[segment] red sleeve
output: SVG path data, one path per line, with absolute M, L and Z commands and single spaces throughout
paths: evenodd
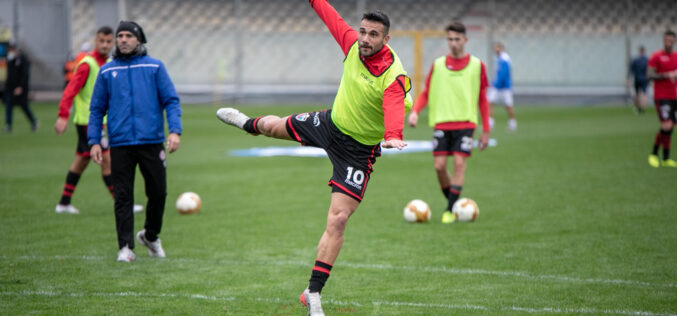
M 341 48 L 345 55 L 347 55 L 350 48 L 357 39 L 358 33 L 347 24 L 333 7 L 329 4 L 327 0 L 310 0 L 310 4 L 328 28 L 330 32 Z
M 658 57 L 655 53 L 651 55 L 649 60 L 648 61 L 648 67 L 650 67 L 656 69 L 657 67 Z
M 384 138 L 386 140 L 394 139 L 403 140 L 403 134 L 405 111 L 404 99 L 405 97 L 405 84 L 403 76 L 399 76 L 392 84 L 385 89 L 383 96 L 383 104 L 382 104 L 384 116 L 384 125 L 385 127 Z
M 479 108 L 482 122 L 483 132 L 490 132 L 489 114 L 489 104 L 486 97 L 486 90 L 488 86 L 488 80 L 486 75 L 486 71 L 484 63 L 482 61 L 481 66 L 480 90 L 479 101 Z
M 434 67 L 434 63 L 432 66 L 431 64 L 430 70 L 427 76 L 424 89 L 419 95 L 416 100 L 413 107 L 413 111 L 417 113 L 418 114 L 421 110 L 427 106 L 429 89 L 430 82 Z
M 74 98 L 85 84 L 87 79 L 89 75 L 90 69 L 88 63 L 83 63 L 78 66 L 74 75 L 69 82 L 65 89 L 63 93 L 62 98 L 59 104 L 59 109 L 58 116 L 67 120 L 70 114 L 70 109 L 72 105 Z

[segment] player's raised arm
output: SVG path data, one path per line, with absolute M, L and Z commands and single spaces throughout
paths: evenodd
M 341 48 L 346 56 L 351 46 L 357 39 L 358 33 L 347 24 L 333 7 L 329 4 L 327 0 L 309 0 L 310 4 L 328 28 L 330 32 Z

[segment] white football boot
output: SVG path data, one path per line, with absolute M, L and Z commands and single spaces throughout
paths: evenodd
M 238 110 L 233 108 L 220 108 L 216 113 L 218 118 L 225 123 L 242 129 L 244 125 L 247 121 L 250 118 Z
M 127 246 L 125 246 L 119 250 L 117 260 L 119 262 L 129 262 L 134 261 L 136 257 L 134 252 Z
M 143 206 L 139 204 L 134 204 L 133 207 L 133 213 L 139 213 L 143 211 Z
M 57 204 L 56 209 L 55 207 L 55 212 L 59 214 L 63 213 L 72 214 L 79 214 L 79 210 L 70 204 L 66 205 Z
M 303 292 L 300 297 L 300 301 L 304 306 L 308 307 L 308 316 L 323 316 L 325 315 L 322 309 L 321 302 L 321 296 L 319 292 L 310 293 L 307 287 Z
M 165 258 L 166 256 L 161 244 L 161 240 L 159 238 L 155 241 L 151 242 L 146 239 L 145 233 L 145 229 L 138 232 L 136 236 L 137 241 L 142 244 L 148 248 L 149 255 L 152 257 Z

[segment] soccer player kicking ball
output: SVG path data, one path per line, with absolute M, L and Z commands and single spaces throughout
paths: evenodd
M 332 109 L 318 112 L 295 114 L 282 118 L 275 116 L 250 118 L 233 108 L 222 108 L 217 111 L 217 117 L 224 122 L 242 129 L 251 134 L 262 134 L 269 137 L 296 141 L 300 144 L 324 148 L 333 166 L 333 175 L 329 182 L 332 187 L 331 201 L 328 213 L 326 228 L 319 242 L 315 264 L 312 270 L 308 288 L 304 290 L 300 298 L 301 303 L 308 307 L 309 315 L 323 315 L 320 294 L 344 241 L 344 233 L 349 217 L 355 212 L 363 197 L 376 157 L 380 156 L 380 143 L 385 148 L 401 149 L 407 145 L 401 138 L 406 110 L 411 108 L 412 100 L 408 93 L 410 84 L 399 58 L 387 44 L 390 23 L 388 16 L 379 11 L 364 13 L 358 31 L 352 30 L 326 0 L 310 0 L 311 5 L 327 27 L 345 54 L 343 75 Z
M 461 192 L 465 180 L 466 160 L 470 156 L 473 145 L 473 134 L 477 124 L 478 114 L 478 108 L 481 115 L 483 131 L 479 141 L 479 146 L 482 151 L 488 144 L 490 127 L 489 122 L 489 108 L 485 93 L 488 83 L 483 62 L 476 57 L 468 54 L 464 51 L 464 46 L 467 41 L 465 25 L 455 22 L 447 27 L 447 42 L 450 49 L 450 55 L 440 57 L 435 60 L 427 77 L 425 89 L 417 99 L 408 120 L 409 126 L 416 127 L 419 113 L 426 105 L 430 105 L 429 116 L 429 125 L 434 127 L 433 142 L 434 167 L 444 196 L 448 199 L 448 205 L 442 217 L 442 223 L 451 223 L 455 220 L 451 210 Z M 449 155 L 453 156 L 453 178 L 447 170 L 447 160 Z
M 660 130 L 656 135 L 652 152 L 648 159 L 650 166 L 656 168 L 660 166 L 669 167 L 677 167 L 677 162 L 670 158 L 670 154 L 671 136 L 673 131 L 674 123 L 677 122 L 677 53 L 673 49 L 675 42 L 675 33 L 672 31 L 665 31 L 663 38 L 664 48 L 653 53 L 650 58 L 648 64 L 648 79 L 654 81 L 654 100 L 660 122 Z M 663 148 L 663 158 L 661 162 L 658 156 L 658 152 L 661 145 Z

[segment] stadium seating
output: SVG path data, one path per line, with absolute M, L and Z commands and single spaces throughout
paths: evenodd
M 514 74 L 516 85 L 587 86 L 615 86 L 621 88 L 624 82 L 626 57 L 625 35 L 630 34 L 632 51 L 639 44 L 647 45 L 648 50 L 658 49 L 660 34 L 667 28 L 677 28 L 677 2 L 673 0 L 635 0 L 630 2 L 615 0 L 574 0 L 566 1 L 544 0 L 364 0 L 330 0 L 349 25 L 358 25 L 362 10 L 382 10 L 390 16 L 393 31 L 439 30 L 451 21 L 458 18 L 482 30 L 473 34 L 468 50 L 487 61 L 491 59 L 490 38 L 484 31 L 491 29 L 494 40 L 505 41 L 516 65 L 531 64 L 531 67 L 517 67 Z M 126 10 L 120 16 L 139 22 L 144 28 L 149 39 L 149 52 L 165 62 L 177 84 L 218 85 L 258 85 L 303 85 L 314 84 L 335 85 L 339 80 L 342 55 L 326 32 L 326 28 L 304 1 L 258 0 L 145 0 L 136 2 L 127 1 Z M 72 0 L 72 18 L 73 52 L 92 36 L 96 25 L 93 0 Z M 413 40 L 395 36 L 392 41 L 408 71 L 413 72 Z M 434 37 L 424 41 L 424 64 L 428 65 L 433 57 L 445 53 L 446 45 Z M 308 58 L 306 52 L 323 57 L 321 61 Z

